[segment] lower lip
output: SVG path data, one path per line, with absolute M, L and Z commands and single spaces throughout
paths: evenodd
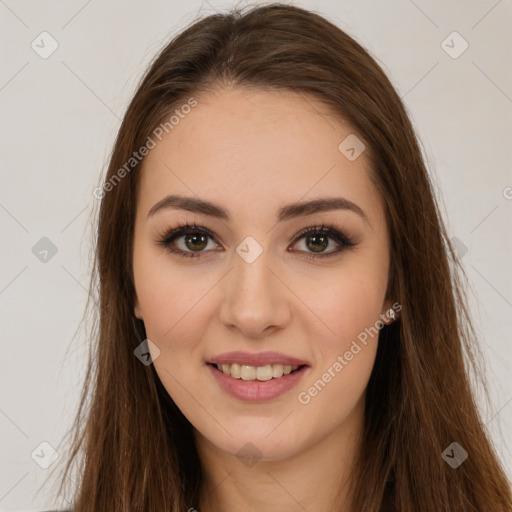
M 210 370 L 222 389 L 230 395 L 238 399 L 249 402 L 264 402 L 275 398 L 283 394 L 293 388 L 300 380 L 308 369 L 308 366 L 303 366 L 290 374 L 277 378 L 266 381 L 259 381 L 255 380 L 249 381 L 234 378 L 219 370 L 213 364 L 207 364 Z

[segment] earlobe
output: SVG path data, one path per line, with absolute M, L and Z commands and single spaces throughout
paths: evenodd
M 142 311 L 136 294 L 135 293 L 134 302 L 134 313 L 135 317 L 141 320 L 143 320 Z
M 396 306 L 399 302 L 394 302 L 394 303 L 390 300 L 386 300 L 384 304 L 383 310 L 381 313 L 380 317 L 383 322 L 388 325 L 392 323 L 396 320 L 398 316 L 398 312 L 401 308 L 397 310 Z

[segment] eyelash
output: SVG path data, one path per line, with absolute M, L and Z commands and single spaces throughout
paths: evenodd
M 307 257 L 314 259 L 330 257 L 341 252 L 345 249 L 357 245 L 354 241 L 343 233 L 335 229 L 333 224 L 327 226 L 322 223 L 320 226 L 314 226 L 302 229 L 299 233 L 296 234 L 293 240 L 293 245 L 301 239 L 309 235 L 325 235 L 340 245 L 340 249 L 325 253 L 306 253 Z M 170 252 L 185 257 L 199 257 L 203 251 L 193 252 L 173 248 L 171 244 L 177 239 L 186 234 L 199 235 L 206 235 L 215 242 L 215 237 L 211 231 L 201 225 L 185 223 L 186 224 L 179 224 L 179 227 L 168 231 L 160 235 L 157 244 L 163 246 Z M 306 251 L 296 251 L 300 253 Z

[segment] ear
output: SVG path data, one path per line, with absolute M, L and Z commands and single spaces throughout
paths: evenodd
M 134 313 L 137 318 L 142 320 L 143 318 L 142 314 L 142 310 L 140 306 L 136 292 L 134 292 Z
M 391 299 L 386 299 L 384 302 L 380 317 L 383 323 L 387 325 L 388 325 L 394 322 L 398 316 L 398 310 L 392 306 L 397 303 Z M 394 311 L 395 318 L 391 317 L 389 313 L 391 309 Z

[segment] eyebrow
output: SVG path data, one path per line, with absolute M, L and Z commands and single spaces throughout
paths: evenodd
M 348 210 L 354 212 L 363 218 L 365 222 L 371 225 L 367 216 L 360 206 L 345 198 L 339 197 L 329 197 L 327 198 L 321 198 L 309 201 L 294 203 L 281 207 L 278 212 L 277 218 L 279 222 L 302 216 L 310 215 L 316 213 L 337 210 Z M 230 221 L 230 216 L 227 210 L 220 206 L 212 202 L 192 197 L 188 197 L 176 195 L 167 195 L 150 209 L 148 213 L 148 217 L 152 216 L 158 212 L 167 209 L 177 208 L 227 221 Z

